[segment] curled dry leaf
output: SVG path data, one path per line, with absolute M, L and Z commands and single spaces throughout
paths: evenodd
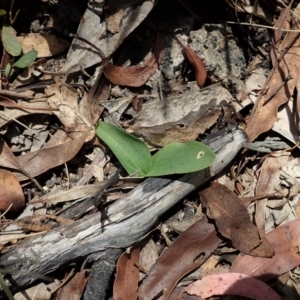
M 265 257 L 272 257 L 274 254 L 274 250 L 266 238 L 261 239 L 257 229 L 250 219 L 247 209 L 237 195 L 231 191 L 225 186 L 216 182 L 213 182 L 210 187 L 200 192 L 201 200 L 202 204 L 207 208 L 207 215 L 211 218 L 215 219 L 216 224 L 220 233 L 225 237 L 231 240 L 234 247 L 241 251 L 250 255 Z
M 111 63 L 107 63 L 104 69 L 104 73 L 107 78 L 114 84 L 135 87 L 139 87 L 146 83 L 149 79 L 155 72 L 158 67 L 163 55 L 162 49 L 161 40 L 160 36 L 158 35 L 154 52 L 153 56 L 146 62 L 144 66 L 136 65 L 130 67 L 126 67 L 116 66 Z
M 117 271 L 113 289 L 113 298 L 120 300 L 137 300 L 137 294 L 139 275 L 139 271 L 137 267 L 139 262 L 140 250 L 138 247 L 134 247 L 129 254 L 125 251 L 120 257 L 117 264 Z
M 194 70 L 195 74 L 195 78 L 197 82 L 197 84 L 201 87 L 203 87 L 207 78 L 207 73 L 206 68 L 203 62 L 199 56 L 190 48 L 186 46 L 175 36 L 174 36 L 176 40 L 183 48 L 184 53 L 191 64 Z
M 2 169 L 0 169 L 0 211 L 4 211 L 9 208 L 10 205 L 12 205 L 11 209 L 9 210 L 14 211 L 18 211 L 25 207 L 25 198 L 21 187 L 19 182 L 13 174 L 9 171 Z
M 204 217 L 203 219 L 197 222 L 189 228 L 189 229 L 179 236 L 170 249 L 161 256 L 151 270 L 148 276 L 144 281 L 139 290 L 139 300 L 145 300 L 152 299 L 163 293 L 163 296 L 159 299 L 163 300 L 168 299 L 177 282 L 185 275 L 201 265 L 213 252 L 217 248 L 221 241 L 216 232 L 213 224 L 209 224 L 207 219 Z
M 44 92 L 50 97 L 47 100 L 49 106 L 55 110 L 54 113 L 59 119 L 63 125 L 65 130 L 71 138 L 75 139 L 79 136 L 84 132 L 90 131 L 90 135 L 87 138 L 87 140 L 91 139 L 94 135 L 94 132 L 90 130 L 95 125 L 92 121 L 89 100 L 85 93 L 78 102 L 79 95 L 77 90 L 70 86 L 64 83 L 60 84 L 58 79 L 55 84 L 47 87 Z
M 279 300 L 281 299 L 278 294 L 267 285 L 263 282 L 253 278 L 253 277 L 238 273 L 228 273 L 224 274 L 216 274 L 207 276 L 201 279 L 196 281 L 188 286 L 185 291 L 190 294 L 197 295 L 203 298 L 207 298 L 211 297 L 215 295 L 236 295 L 253 299 L 260 300 Z
M 256 137 L 272 128 L 277 118 L 278 108 L 287 102 L 293 94 L 296 85 L 298 81 L 299 72 L 298 67 L 300 63 L 300 32 L 288 32 L 279 50 L 280 54 L 278 60 L 282 60 L 274 66 L 267 79 L 263 87 L 264 93 L 260 95 L 256 102 L 253 110 L 250 116 L 246 131 L 249 137 L 249 141 L 253 141 Z M 299 19 L 294 19 L 297 21 L 293 24 L 292 29 L 298 29 L 300 24 Z M 300 4 L 299 3 L 294 13 L 297 15 L 300 14 Z M 288 78 L 292 78 L 289 81 Z
M 253 276 L 263 280 L 268 280 L 278 276 L 294 268 L 300 264 L 300 258 L 298 248 L 299 243 L 300 245 L 300 220 L 298 219 L 287 223 L 266 234 L 266 237 L 272 245 L 275 251 L 275 255 L 271 258 L 254 257 L 249 255 L 241 254 L 237 257 L 232 266 L 229 272 L 238 272 Z

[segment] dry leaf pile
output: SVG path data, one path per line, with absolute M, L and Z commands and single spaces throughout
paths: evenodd
M 7 77 L 2 71 L 0 98 L 1 155 L 0 162 L 1 260 L 8 285 L 16 299 L 144 299 L 221 299 L 225 295 L 235 295 L 252 299 L 300 299 L 300 260 L 299 251 L 300 209 L 299 124 L 300 4 L 296 1 L 256 1 L 255 6 L 245 1 L 213 1 L 206 3 L 195 1 L 136 0 L 116 1 L 34 1 L 29 4 L 15 3 L 20 12 L 15 25 L 24 54 L 34 48 L 39 53 L 34 64 Z M 98 120 L 111 122 L 142 138 L 153 151 L 171 143 L 203 140 L 212 144 L 221 132 L 226 144 L 232 142 L 228 136 L 238 128 L 243 129 L 248 137 L 241 151 L 229 150 L 235 159 L 222 172 L 211 178 L 205 169 L 196 183 L 193 174 L 148 180 L 128 177 L 112 153 L 94 134 Z M 157 199 L 160 192 L 178 200 L 158 208 Z M 2 46 L 1 70 L 5 69 L 11 58 Z M 188 186 L 184 193 L 179 189 L 183 181 Z M 149 221 L 144 224 L 139 218 L 142 214 Z

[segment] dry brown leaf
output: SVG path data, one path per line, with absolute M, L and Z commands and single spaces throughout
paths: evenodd
M 168 299 L 177 282 L 185 275 L 201 265 L 213 252 L 217 248 L 221 241 L 218 237 L 216 233 L 213 225 L 208 223 L 208 221 L 205 217 L 193 225 L 185 232 L 179 236 L 170 249 L 161 256 L 151 270 L 147 278 L 143 282 L 139 290 L 139 300 L 145 300 L 152 299 L 163 293 L 163 295 L 160 299 Z
M 32 216 L 28 216 L 15 220 L 14 224 L 16 224 L 23 229 L 29 230 L 35 232 L 48 231 L 59 226 L 70 224 L 74 222 L 73 220 L 68 219 L 53 215 L 34 215 Z
M 11 204 L 12 206 L 10 210 L 11 211 L 19 211 L 24 208 L 25 204 L 25 199 L 24 194 L 19 182 L 13 174 L 9 171 L 2 169 L 0 169 L 0 211 L 4 211 L 8 209 Z
M 17 156 L 18 165 L 22 167 L 28 173 L 33 177 L 37 176 L 45 172 L 50 169 L 60 165 L 68 161 L 74 157 L 78 152 L 84 143 L 86 139 L 90 134 L 90 132 L 85 132 L 79 136 L 75 139 L 56 146 L 50 147 L 27 153 L 18 157 Z M 14 173 L 18 180 L 27 180 L 28 178 L 24 175 L 18 172 L 19 173 Z
M 245 274 L 264 280 L 268 280 L 278 276 L 294 268 L 300 264 L 300 258 L 298 248 L 299 243 L 300 245 L 300 220 L 298 219 L 293 221 L 285 223 L 285 224 L 266 234 L 266 237 L 273 247 L 275 251 L 275 255 L 271 258 L 254 257 L 249 255 L 241 254 L 237 257 L 232 266 L 229 272 L 239 272 Z
M 199 56 L 190 48 L 186 46 L 175 36 L 174 36 L 176 40 L 183 48 L 184 53 L 191 64 L 194 70 L 195 74 L 195 78 L 197 82 L 197 84 L 201 87 L 203 87 L 206 81 L 207 77 L 207 73 L 206 68 L 203 62 Z
M 88 274 L 86 270 L 82 270 L 74 275 L 71 280 L 66 283 L 60 290 L 56 299 L 59 300 L 64 300 L 69 299 L 76 300 L 80 300 L 89 277 L 88 278 Z
M 117 263 L 116 275 L 114 284 L 113 289 L 113 298 L 120 300 L 137 300 L 137 294 L 139 275 L 138 263 L 139 263 L 140 250 L 138 247 L 134 247 L 129 253 L 125 252 L 121 255 Z
M 107 63 L 104 69 L 104 73 L 107 78 L 113 83 L 117 85 L 121 85 L 135 87 L 139 87 L 146 83 L 149 79 L 155 72 L 158 67 L 163 55 L 162 49 L 161 40 L 160 36 L 158 35 L 155 47 L 153 56 L 146 62 L 144 66 L 137 65 L 129 67 L 114 66 L 111 62 Z
M 200 192 L 201 200 L 202 204 L 207 208 L 207 213 L 208 217 L 215 219 L 218 230 L 223 236 L 231 240 L 234 247 L 243 252 L 251 255 L 265 257 L 271 257 L 274 255 L 274 251 L 269 242 L 265 239 L 260 239 L 257 228 L 255 226 L 251 221 L 246 208 L 237 195 L 231 191 L 225 186 L 216 182 L 213 182 L 210 187 Z
M 33 33 L 29 33 L 24 36 L 18 36 L 17 38 L 21 45 L 23 53 L 26 53 L 34 49 L 38 52 L 37 58 L 45 57 L 49 57 L 60 53 L 68 49 L 70 44 L 65 40 L 58 38 L 53 34 L 47 34 Z
M 284 57 L 279 63 L 278 67 L 274 66 L 268 77 L 264 86 L 264 90 L 267 89 L 266 93 L 261 95 L 256 102 L 247 125 L 246 132 L 249 138 L 249 141 L 253 141 L 258 135 L 271 129 L 276 121 L 278 108 L 287 102 L 293 94 L 296 85 L 298 81 L 298 66 L 300 63 L 300 38 L 299 40 L 300 33 L 296 32 L 288 32 L 279 50 Z M 293 24 L 292 29 L 297 29 L 300 25 L 300 21 L 296 17 L 297 22 Z M 300 3 L 295 10 L 296 15 L 300 15 Z M 292 79 L 287 80 L 291 75 Z M 277 91 L 279 87 L 281 90 Z
M 90 130 L 94 125 L 92 121 L 91 116 L 90 106 L 88 102 L 88 98 L 85 93 L 78 103 L 79 94 L 77 90 L 70 86 L 64 83 L 60 84 L 57 81 L 56 84 L 51 85 L 46 88 L 45 93 L 50 96 L 47 101 L 51 108 L 55 109 L 54 113 L 59 119 L 63 125 L 65 130 L 71 138 L 76 138 L 84 132 L 90 131 L 90 135 L 86 138 L 89 140 L 94 136 L 94 132 Z

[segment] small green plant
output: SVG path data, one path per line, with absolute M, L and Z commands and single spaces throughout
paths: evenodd
M 17 39 L 16 37 L 16 33 L 13 27 L 4 25 L 2 28 L 1 36 L 3 45 L 5 50 L 13 57 L 12 62 L 7 64 L 4 72 L 6 77 L 9 77 L 12 73 L 15 68 L 19 68 L 22 69 L 27 67 L 31 65 L 35 60 L 37 56 L 37 51 L 33 49 L 25 54 L 21 55 L 22 54 L 22 50 L 21 45 Z
M 202 143 L 196 141 L 192 141 L 185 143 L 180 143 L 174 142 L 164 147 L 152 156 L 145 143 L 134 136 L 109 123 L 101 122 L 97 125 L 96 133 L 101 140 L 105 142 L 107 146 L 111 149 L 129 175 L 137 173 L 141 177 L 151 177 L 175 174 L 180 174 L 198 171 L 208 167 L 215 161 L 215 154 L 209 147 Z
M 22 54 L 22 48 L 16 36 L 16 32 L 12 26 L 11 26 L 14 22 L 17 16 L 19 11 L 16 14 L 14 18 L 12 18 L 12 12 L 14 0 L 12 0 L 11 3 L 10 10 L 8 16 L 5 10 L 0 9 L 0 18 L 2 19 L 1 24 L 2 24 L 1 33 L 1 38 L 5 51 L 12 57 L 11 62 L 6 65 L 4 72 L 6 79 L 10 77 L 15 69 L 18 68 L 22 69 L 27 67 L 31 65 L 35 60 L 37 56 L 37 51 L 33 49 L 25 54 Z

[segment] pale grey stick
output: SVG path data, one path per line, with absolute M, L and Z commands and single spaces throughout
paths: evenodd
M 192 191 L 221 171 L 229 164 L 240 150 L 243 144 L 247 140 L 246 133 L 238 129 L 226 135 L 227 141 L 218 153 L 216 160 L 211 167 L 201 171 L 184 175 L 177 180 L 172 180 L 164 178 L 148 178 L 123 198 L 109 206 L 104 216 L 99 213 L 86 217 L 71 224 L 57 228 L 37 237 L 29 238 L 18 244 L 16 248 L 5 254 L 1 258 L 4 267 L 10 269 L 14 267 L 22 272 L 12 274 L 12 278 L 18 285 L 22 286 L 32 282 L 37 278 L 29 274 L 33 273 L 43 275 L 47 274 L 81 257 L 86 257 L 92 253 L 111 248 L 125 248 L 131 246 L 152 228 L 156 223 L 159 217 L 175 204 Z M 16 259 L 19 263 L 16 266 Z

